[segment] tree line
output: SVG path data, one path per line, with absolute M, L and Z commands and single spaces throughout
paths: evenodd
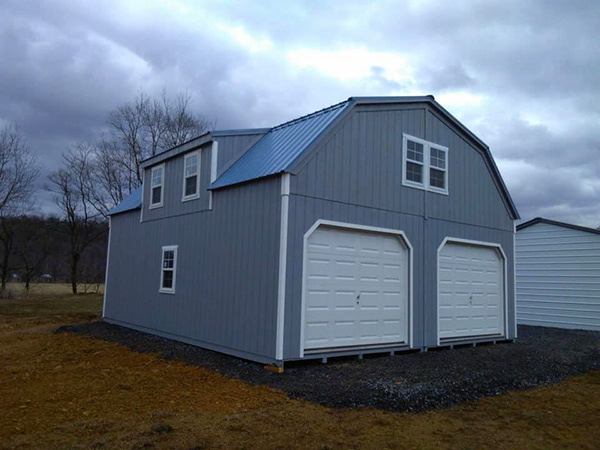
M 33 153 L 21 129 L 15 125 L 5 126 L 0 132 L 0 293 L 6 293 L 8 281 L 19 278 L 29 288 L 31 282 L 40 280 L 70 282 L 73 294 L 77 294 L 80 285 L 99 285 L 104 279 L 108 230 L 108 212 L 141 185 L 143 177 L 141 161 L 185 142 L 207 131 L 213 126 L 204 116 L 195 114 L 190 109 L 191 96 L 181 93 L 169 98 L 164 91 L 160 97 L 151 97 L 143 93 L 113 110 L 107 116 L 105 131 L 93 142 L 76 142 L 62 154 L 59 168 L 50 173 L 46 180 L 41 180 L 39 160 Z M 31 215 L 36 203 L 36 194 L 40 185 L 51 192 L 57 208 L 56 215 L 46 217 Z

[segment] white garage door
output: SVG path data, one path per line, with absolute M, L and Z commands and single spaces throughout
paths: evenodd
M 304 350 L 407 342 L 408 337 L 409 261 L 408 249 L 398 236 L 348 229 L 321 226 L 308 238 L 305 265 Z
M 504 268 L 502 256 L 496 248 L 461 243 L 447 242 L 439 254 L 439 279 L 438 296 L 439 336 L 441 340 L 476 336 L 497 335 L 504 335 Z

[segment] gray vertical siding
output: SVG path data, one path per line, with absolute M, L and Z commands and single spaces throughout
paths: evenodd
M 402 186 L 402 172 L 397 170 L 402 168 L 402 132 L 419 137 L 424 136 L 424 109 L 388 111 L 361 112 L 357 108 L 340 126 L 329 139 L 323 142 L 308 162 L 291 182 L 291 191 L 306 196 L 361 206 L 371 207 L 421 216 L 424 212 L 424 191 L 416 189 L 405 190 Z
M 600 330 L 600 235 L 544 223 L 538 223 L 518 231 L 516 237 L 517 289 L 517 311 L 519 324 L 579 329 Z
M 400 230 L 404 231 L 413 247 L 413 303 L 414 347 L 437 346 L 437 251 L 445 237 L 499 243 L 507 257 L 508 330 L 507 338 L 515 338 L 513 221 L 481 153 L 463 136 L 422 105 L 410 107 L 359 107 L 337 126 L 327 139 L 323 140 L 291 179 L 291 186 L 287 266 L 284 359 L 298 358 L 300 350 L 303 242 L 304 235 L 318 219 L 323 219 Z M 449 195 L 442 195 L 402 186 L 402 136 L 403 132 L 449 147 Z
M 426 200 L 426 216 L 445 220 L 513 231 L 513 221 L 508 212 L 502 196 L 481 153 L 458 133 L 448 126 L 433 113 L 427 109 L 426 122 L 426 131 L 424 139 L 448 147 L 449 185 L 449 195 L 429 194 Z
M 139 210 L 117 215 L 112 218 L 111 242 L 105 315 L 108 320 L 226 352 L 261 361 L 273 361 L 275 353 L 280 211 L 280 178 L 274 178 L 221 190 L 215 193 L 213 210 L 188 214 L 177 217 L 139 221 Z M 161 249 L 165 245 L 178 245 L 176 295 L 159 294 Z
M 266 133 L 239 134 L 228 136 L 218 136 L 215 138 L 218 143 L 218 151 L 217 176 L 219 176 L 235 161 L 240 157 L 255 143 Z
M 143 211 L 143 221 L 157 219 L 208 210 L 210 193 L 207 189 L 210 184 L 211 160 L 211 142 L 198 149 L 200 152 L 200 187 L 199 191 L 200 195 L 198 199 L 182 202 L 183 192 L 183 172 L 184 156 L 188 153 L 183 153 L 164 161 L 165 169 L 163 207 L 152 209 L 148 208 L 150 204 L 151 176 L 152 167 L 146 168 L 144 172 L 144 179 L 143 194 L 144 204 L 142 205 Z

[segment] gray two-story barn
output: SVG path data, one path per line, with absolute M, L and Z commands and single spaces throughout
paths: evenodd
M 458 343 L 515 339 L 514 224 L 518 214 L 487 146 L 435 101 L 432 96 L 414 97 L 355 98 L 270 129 L 213 131 L 143 162 L 144 186 L 112 211 L 104 316 L 107 321 L 256 361 L 282 365 L 285 361 L 338 355 L 426 348 Z

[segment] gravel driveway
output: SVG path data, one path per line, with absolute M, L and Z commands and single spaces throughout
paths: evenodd
M 60 328 L 57 332 L 71 332 L 98 339 L 118 343 L 138 352 L 158 353 L 165 359 L 182 361 L 189 365 L 205 367 L 232 378 L 237 378 L 252 384 L 267 385 L 285 392 L 290 396 L 337 407 L 372 407 L 390 410 L 415 412 L 452 406 L 467 401 L 556 382 L 568 377 L 600 368 L 600 332 L 589 332 L 538 327 L 518 326 L 518 340 L 514 343 L 437 350 L 424 353 L 400 353 L 396 355 L 346 359 L 330 359 L 328 364 L 313 362 L 286 366 L 285 374 L 274 374 L 264 369 L 261 365 L 178 342 L 102 322 L 93 322 Z

